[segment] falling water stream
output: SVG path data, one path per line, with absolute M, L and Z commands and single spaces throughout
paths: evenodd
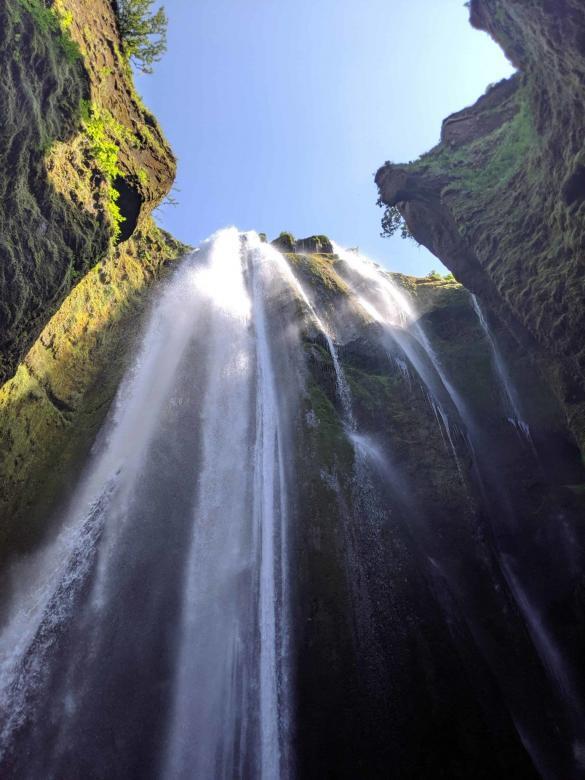
M 557 750 L 569 754 L 567 766 L 577 777 L 582 768 L 580 756 L 584 754 L 585 734 L 583 713 L 569 664 L 553 638 L 542 616 L 541 600 L 532 590 L 532 571 L 518 574 L 524 554 L 501 549 L 498 539 L 519 531 L 521 520 L 517 516 L 491 462 L 489 448 L 482 430 L 459 391 L 455 388 L 430 342 L 414 306 L 388 275 L 369 259 L 352 250 L 345 250 L 334 243 L 335 254 L 343 261 L 339 272 L 351 286 L 361 307 L 375 321 L 382 324 L 391 338 L 400 348 L 425 387 L 442 435 L 444 431 L 462 483 L 463 474 L 453 435 L 448 408 L 453 409 L 467 433 L 463 439 L 473 458 L 475 477 L 481 495 L 492 515 L 496 559 L 504 581 L 524 619 L 540 661 L 550 679 L 551 689 L 547 694 L 563 714 L 572 734 L 573 744 L 562 744 Z M 472 304 L 490 347 L 497 379 L 501 385 L 511 421 L 531 448 L 531 454 L 537 456 L 529 426 L 522 415 L 517 392 L 502 355 L 476 298 L 472 296 Z M 544 777 L 553 779 L 557 768 L 541 752 L 541 748 L 528 733 L 519 712 L 516 724 L 527 749 Z M 472 629 L 478 615 L 471 615 Z M 438 563 L 429 556 L 433 568 Z M 443 570 L 443 575 L 448 579 L 453 578 Z M 493 656 L 493 650 L 488 650 L 488 656 Z M 518 706 L 511 702 L 512 710 Z
M 111 777 L 287 780 L 296 776 L 294 571 L 291 539 L 295 523 L 295 430 L 307 380 L 300 332 L 309 322 L 329 354 L 334 376 L 334 403 L 353 456 L 345 492 L 339 487 L 344 474 L 321 472 L 321 478 L 337 491 L 338 507 L 331 512 L 342 546 L 357 658 L 366 666 L 364 690 L 380 712 L 386 712 L 389 697 L 379 681 L 392 678 L 387 628 L 376 623 L 401 614 L 400 593 L 384 588 L 389 575 L 381 550 L 392 550 L 395 583 L 408 581 L 399 571 L 406 553 L 402 538 L 416 535 L 425 581 L 439 582 L 448 625 L 464 616 L 495 675 L 513 690 L 503 692 L 525 745 L 546 778 L 554 761 L 540 755 L 541 725 L 522 713 L 523 687 L 508 677 L 506 653 L 486 630 L 478 605 L 504 611 L 510 606 L 500 591 L 510 589 L 547 672 L 568 706 L 577 751 L 582 749 L 580 710 L 566 664 L 543 620 L 513 544 L 516 520 L 503 499 L 493 533 L 497 567 L 481 561 L 493 582 L 482 603 L 468 587 L 465 571 L 418 508 L 411 483 L 395 465 L 393 443 L 362 429 L 343 358 L 342 339 L 330 323 L 328 305 L 302 285 L 283 255 L 255 235 L 230 228 L 220 231 L 184 259 L 160 289 L 145 326 L 136 357 L 123 382 L 82 475 L 40 548 L 11 565 L 0 635 L 0 776 L 39 780 L 73 777 Z M 480 426 L 436 352 L 408 295 L 367 258 L 336 246 L 338 272 L 348 284 L 353 304 L 381 331 L 382 356 L 412 394 L 420 388 L 441 438 L 462 497 L 470 495 L 471 470 L 461 457 L 474 461 L 481 492 L 487 497 L 493 472 L 482 472 Z M 478 303 L 474 302 L 512 418 L 524 425 L 513 384 Z M 546 725 L 557 716 L 545 687 L 547 715 Z
M 344 262 L 341 272 L 356 291 L 357 299 L 364 310 L 373 320 L 384 325 L 390 338 L 399 347 L 427 390 L 427 396 L 435 414 L 441 435 L 447 442 L 461 477 L 461 468 L 454 440 L 452 425 L 447 409 L 454 409 L 464 424 L 471 426 L 472 420 L 466 404 L 460 394 L 452 384 L 418 319 L 418 315 L 411 301 L 378 266 L 367 258 L 351 250 L 345 250 L 334 243 L 335 254 Z
M 141 624 L 129 627 L 127 643 L 160 647 L 160 657 L 150 661 L 167 673 L 167 695 L 152 692 L 135 708 L 165 706 L 168 714 L 158 736 L 165 746 L 160 772 L 163 777 L 236 777 L 287 778 L 289 770 L 289 671 L 286 667 L 290 626 L 287 617 L 287 492 L 285 460 L 286 412 L 277 393 L 271 332 L 276 324 L 270 301 L 296 296 L 284 257 L 253 235 L 227 228 L 182 262 L 155 305 L 138 358 L 120 390 L 112 416 L 99 440 L 91 462 L 52 541 L 13 571 L 15 592 L 0 640 L 2 725 L 0 736 L 0 765 L 18 773 L 20 758 L 35 746 L 26 777 L 62 777 L 76 739 L 83 746 L 83 727 L 106 728 L 96 702 L 109 693 L 97 692 L 103 668 L 104 638 L 133 602 Z M 120 636 L 112 636 L 111 664 L 130 651 Z M 173 616 L 168 626 L 156 625 L 161 607 Z M 148 540 L 150 551 L 145 561 L 141 548 Z M 62 656 L 61 641 L 69 647 L 66 661 Z M 132 703 L 109 702 L 120 710 Z M 136 738 L 121 732 L 120 740 Z
M 522 410 L 520 401 L 505 360 L 479 301 L 476 296 L 472 294 L 471 299 L 480 324 L 490 347 L 497 376 L 507 405 L 508 419 L 515 427 L 534 452 L 534 446 L 529 427 Z

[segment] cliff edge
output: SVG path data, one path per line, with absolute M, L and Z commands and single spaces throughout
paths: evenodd
M 565 409 L 571 427 L 583 450 L 585 443 L 585 282 L 585 37 L 585 9 L 579 0 L 537 4 L 523 0 L 474 0 L 470 5 L 471 24 L 490 33 L 519 71 L 511 78 L 489 88 L 476 104 L 444 120 L 439 145 L 416 161 L 406 165 L 386 164 L 375 174 L 381 203 L 391 210 L 396 209 L 415 239 L 436 255 L 457 277 L 503 320 L 546 372 Z
M 127 362 L 146 305 L 148 288 L 164 274 L 169 263 L 185 251 L 185 247 L 155 226 L 151 213 L 170 189 L 175 175 L 175 158 L 156 121 L 136 93 L 111 2 L 102 0 L 58 0 L 47 6 L 40 0 L 7 0 L 0 8 L 0 190 L 0 554 L 27 545 L 44 529 L 46 509 L 76 474 L 105 416 Z
M 170 189 L 175 175 L 175 159 L 153 116 L 145 109 L 134 89 L 130 67 L 123 54 L 115 14 L 110 0 L 57 0 L 48 6 L 41 0 L 7 0 L 0 8 L 0 150 L 0 364 L 0 382 L 8 379 L 73 286 L 91 267 L 111 254 L 114 247 L 128 240 Z

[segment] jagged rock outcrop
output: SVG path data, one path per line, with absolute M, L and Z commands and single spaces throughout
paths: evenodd
M 127 240 L 169 190 L 175 173 L 175 160 L 153 116 L 142 105 L 134 89 L 130 67 L 123 56 L 113 8 L 109 0 L 57 0 L 48 7 L 42 0 L 6 0 L 0 9 L 0 149 L 0 382 L 8 379 L 74 284 L 95 264 L 108 256 L 114 244 Z
M 270 243 L 282 252 L 303 254 L 304 253 L 311 254 L 319 253 L 330 254 L 334 251 L 330 239 L 324 235 L 316 235 L 301 239 L 296 239 L 291 233 L 283 232 Z
M 471 24 L 490 33 L 520 71 L 510 79 L 494 86 L 473 106 L 444 120 L 439 146 L 409 165 L 386 164 L 375 175 L 382 203 L 399 209 L 415 239 L 432 251 L 471 290 L 493 309 L 541 364 L 562 401 L 571 426 L 581 446 L 585 446 L 585 284 L 585 48 L 585 9 L 579 0 L 539 3 L 511 0 L 474 0 L 471 4 Z

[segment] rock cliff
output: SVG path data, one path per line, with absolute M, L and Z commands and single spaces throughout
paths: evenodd
M 577 670 L 584 637 L 580 603 L 583 586 L 581 568 L 559 565 L 565 521 L 575 534 L 570 547 L 580 557 L 583 471 L 578 452 L 553 393 L 515 339 L 492 318 L 484 325 L 468 292 L 453 280 L 387 275 L 390 308 L 412 307 L 417 317 L 395 329 L 380 328 L 374 308 L 383 306 L 372 279 L 353 272 L 350 254 L 286 254 L 286 258 L 336 341 L 353 413 L 350 419 L 342 401 L 330 349 L 318 332 L 306 329 L 307 392 L 296 457 L 295 505 L 299 514 L 293 568 L 297 585 L 299 767 L 302 776 L 384 776 L 389 767 L 399 777 L 462 777 L 537 776 L 511 721 L 528 729 L 549 761 L 573 777 L 569 727 L 539 670 L 542 661 L 519 621 L 517 582 L 547 582 L 543 593 L 527 586 L 553 642 L 557 642 L 570 667 Z M 506 367 L 527 427 L 514 422 L 498 365 Z M 564 736 L 549 738 L 552 723 L 544 713 L 550 707 Z M 577 697 L 584 683 L 577 671 L 574 690 Z
M 42 0 L 7 0 L 0 9 L 0 104 L 3 119 L 0 131 L 0 383 L 0 537 L 3 552 L 9 539 L 17 546 L 30 542 L 38 531 L 33 510 L 61 490 L 92 441 L 117 387 L 146 300 L 145 291 L 186 248 L 156 227 L 150 215 L 169 190 L 175 175 L 175 159 L 157 123 L 135 92 L 130 66 L 124 57 L 112 3 L 107 0 L 59 0 L 47 6 Z
M 452 272 L 508 325 L 509 329 L 547 373 L 582 449 L 585 444 L 585 309 L 585 144 L 584 140 L 585 10 L 580 0 L 560 0 L 554 3 L 533 3 L 526 0 L 473 0 L 470 5 L 471 23 L 493 36 L 519 71 L 511 78 L 490 88 L 476 104 L 444 120 L 439 145 L 410 165 L 385 164 L 375 175 L 382 204 L 398 209 L 414 238 L 435 254 Z
M 174 178 L 175 160 L 153 116 L 145 109 L 135 91 L 130 68 L 122 53 L 115 15 L 110 0 L 57 0 L 49 5 L 42 0 L 7 0 L 0 9 L 0 110 L 3 118 L 0 133 L 0 382 L 10 377 L 49 319 L 78 280 L 99 261 L 109 258 L 113 246 L 127 240 L 168 192 Z

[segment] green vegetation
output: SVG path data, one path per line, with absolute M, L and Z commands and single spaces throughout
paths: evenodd
M 137 67 L 145 73 L 152 73 L 152 65 L 160 59 L 166 50 L 167 17 L 163 6 L 152 12 L 152 6 L 155 0 L 118 0 L 118 23 L 124 47 L 124 52 L 127 58 L 133 60 Z
M 3 115 L 0 124 L 0 147 L 11 152 L 2 159 L 0 182 L 0 247 L 3 269 L 0 280 L 0 316 L 3 322 L 3 343 L 0 355 L 0 380 L 10 377 L 40 331 L 68 291 L 71 280 L 101 258 L 107 249 L 108 226 L 95 212 L 92 200 L 79 199 L 72 204 L 71 194 L 80 182 L 84 161 L 64 164 L 55 177 L 49 170 L 48 158 L 56 147 L 72 149 L 79 134 L 81 101 L 87 93 L 87 78 L 68 31 L 72 19 L 60 2 L 48 9 L 41 0 L 5 0 L 0 6 L 0 101 Z
M 310 285 L 314 286 L 316 282 L 320 288 L 324 289 L 330 292 L 342 295 L 346 295 L 348 290 L 346 282 L 338 275 L 333 266 L 337 260 L 337 255 L 315 254 L 297 254 L 288 252 L 286 255 L 287 259 L 292 266 L 300 271 L 308 280 Z
M 453 274 L 449 273 L 442 275 L 440 273 L 433 269 L 424 278 L 431 281 L 436 281 L 457 282 Z
M 346 366 L 345 369 L 346 378 L 350 388 L 352 396 L 357 404 L 361 405 L 363 409 L 370 413 L 383 413 L 391 399 L 391 380 L 389 376 L 380 374 L 368 373 L 353 366 Z
M 396 206 L 386 206 L 381 221 L 382 230 L 380 236 L 384 238 L 388 238 L 393 236 L 399 231 L 401 238 L 406 239 L 413 238 L 404 218 Z M 379 197 L 377 204 L 380 207 L 385 206 Z
M 294 236 L 290 232 L 282 231 L 274 242 L 281 251 L 291 253 L 295 252 L 295 245 L 296 241 Z
M 521 97 L 519 103 L 519 110 L 511 121 L 507 123 L 494 133 L 490 140 L 491 152 L 487 165 L 471 170 L 464 176 L 463 183 L 473 192 L 480 192 L 505 185 L 524 163 L 526 156 L 537 143 L 537 137 L 532 116 L 527 101 Z
M 114 185 L 116 177 L 121 176 L 122 172 L 119 166 L 120 145 L 124 142 L 135 143 L 135 138 L 129 130 L 114 119 L 110 112 L 88 101 L 82 101 L 82 118 L 90 143 L 90 150 L 94 160 L 107 186 L 107 194 L 105 208 L 112 225 L 114 243 L 119 237 L 122 223 L 124 219 L 118 206 L 119 194 Z M 140 181 L 148 180 L 146 172 L 141 169 L 138 175 Z
M 13 378 L 0 387 L 0 515 L 7 520 L 0 529 L 0 559 L 8 539 L 18 547 L 30 544 L 46 519 L 44 511 L 38 518 L 32 508 L 53 500 L 66 485 L 72 471 L 76 472 L 106 413 L 124 369 L 147 299 L 145 293 L 154 281 L 164 275 L 168 264 L 186 250 L 148 220 L 132 238 L 86 274 L 67 297 L 35 343 Z
M 175 168 L 173 156 L 156 123 L 143 109 L 133 89 L 131 68 L 122 50 L 122 42 L 111 36 L 114 20 L 109 3 L 105 3 L 103 21 L 91 24 L 93 3 L 80 5 L 69 0 L 5 0 L 0 5 L 0 102 L 3 112 L 0 128 L 0 147 L 10 151 L 0 181 L 0 248 L 4 269 L 0 279 L 0 317 L 4 323 L 3 344 L 0 354 L 0 380 L 8 379 L 74 284 L 106 256 L 129 226 L 122 222 L 123 203 L 118 194 L 121 176 L 142 197 L 141 223 L 152 206 L 161 200 L 171 183 Z M 103 41 L 102 58 L 88 57 Z M 151 175 L 156 159 L 157 176 Z
M 30 14 L 38 28 L 45 33 L 50 33 L 57 36 L 60 49 L 69 62 L 76 62 L 81 56 L 79 47 L 69 34 L 69 29 L 73 21 L 72 12 L 63 8 L 61 1 L 57 0 L 53 6 L 49 8 L 40 0 L 18 0 L 19 5 Z
M 157 229 L 148 217 L 149 208 L 161 200 L 172 182 L 175 161 L 152 116 L 145 113 L 134 93 L 130 66 L 114 40 L 110 42 L 113 20 L 104 15 L 104 29 L 88 29 L 82 4 L 56 0 L 47 8 L 44 0 L 3 0 L 0 7 L 0 104 L 4 110 L 0 127 L 0 147 L 11 151 L 0 167 L 0 250 L 4 272 L 0 276 L 0 316 L 4 323 L 0 368 L 0 514 L 6 521 L 0 532 L 0 558 L 4 543 L 14 532 L 14 544 L 25 546 L 39 531 L 32 507 L 55 495 L 84 455 L 114 393 L 145 302 L 145 291 L 185 249 Z M 115 247 L 122 221 L 116 189 L 120 175 L 143 192 L 147 202 L 132 238 Z M 86 58 L 86 52 L 103 44 L 103 58 Z M 154 157 L 157 175 L 152 176 Z
M 332 245 L 331 241 L 328 236 L 321 234 L 309 237 L 308 241 L 312 246 L 310 251 L 314 253 L 320 253 L 327 254 L 332 252 Z
M 344 430 L 342 422 L 335 408 L 315 378 L 310 378 L 307 385 L 309 408 L 316 414 L 317 427 L 310 429 L 312 444 L 317 454 L 317 462 L 324 467 L 338 466 L 345 470 L 349 470 L 353 461 L 353 452 Z M 331 361 L 328 354 L 326 360 Z
M 469 194 L 482 194 L 503 186 L 517 173 L 524 163 L 528 154 L 538 146 L 538 138 L 525 89 L 519 88 L 512 98 L 517 108 L 513 117 L 488 135 L 454 147 L 447 144 L 441 144 L 425 154 L 408 166 L 410 170 L 427 174 L 440 174 L 449 171 L 451 179 L 448 189 L 456 188 Z
M 121 231 L 121 224 L 124 220 L 118 205 L 119 195 L 113 184 L 115 178 L 122 174 L 118 164 L 119 152 L 119 147 L 111 138 L 108 132 L 107 125 L 108 112 L 101 110 L 95 105 L 84 102 L 83 111 L 83 118 L 86 130 L 91 143 L 91 152 L 107 186 L 106 210 L 111 222 L 113 231 L 113 241 L 117 240 Z

